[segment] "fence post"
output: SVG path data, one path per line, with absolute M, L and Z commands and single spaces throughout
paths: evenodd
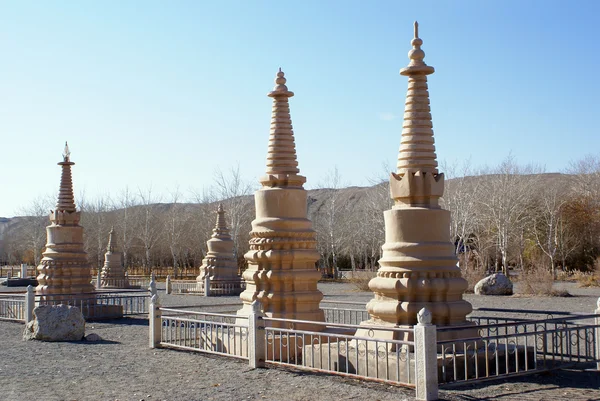
M 261 303 L 256 300 L 251 303 L 252 308 L 251 312 L 248 316 L 248 354 L 250 367 L 254 369 L 265 366 L 266 353 L 265 338 L 265 330 Z
M 438 378 L 437 355 L 437 339 L 436 326 L 431 324 L 432 318 L 431 312 L 424 307 L 417 313 L 418 324 L 414 326 L 415 354 L 416 400 L 428 401 L 438 400 Z
M 169 294 L 174 291 L 173 290 L 171 283 L 171 276 L 169 275 L 167 275 L 167 282 L 166 280 L 165 286 L 166 290 L 165 290 L 167 294 Z
M 158 295 L 154 272 L 152 272 L 151 276 L 151 280 L 149 284 L 148 290 L 150 291 L 152 297 L 154 295 Z
M 35 294 L 31 285 L 28 285 L 27 288 L 25 303 L 25 323 L 27 323 L 33 320 L 33 310 L 35 306 Z
M 209 273 L 206 273 L 204 279 L 204 296 L 209 298 L 211 290 L 210 287 L 210 278 L 208 274 Z
M 98 267 L 97 274 L 96 289 L 101 289 L 101 269 L 99 268 Z
M 157 294 L 155 292 L 151 298 L 149 312 L 149 342 L 150 348 L 155 348 L 159 346 L 161 339 L 161 319 L 160 302 Z
M 595 317 L 595 336 L 596 354 L 596 358 L 597 362 L 596 365 L 596 369 L 600 371 L 600 296 L 597 301 L 597 308 L 594 313 L 598 316 Z
M 20 272 L 21 279 L 27 278 L 28 277 L 27 272 L 27 264 L 21 264 L 21 274 Z

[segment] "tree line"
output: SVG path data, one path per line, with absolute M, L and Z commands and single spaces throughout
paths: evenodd
M 571 163 L 563 173 L 546 173 L 540 166 L 518 164 L 511 155 L 495 166 L 474 168 L 469 161 L 442 165 L 440 169 L 446 176 L 446 186 L 441 205 L 453 213 L 450 231 L 463 269 L 477 269 L 485 271 L 503 271 L 543 267 L 552 272 L 593 269 L 600 250 L 600 157 L 588 156 Z M 183 193 L 176 187 L 165 200 L 150 188 L 134 190 L 127 188 L 114 197 L 99 197 L 90 201 L 83 195 L 76 197 L 85 230 L 85 247 L 93 267 L 101 267 L 110 228 L 114 227 L 126 266 L 148 273 L 155 267 L 169 267 L 176 276 L 187 271 L 196 271 L 205 255 L 207 241 L 215 224 L 217 203 L 223 202 L 241 272 L 245 267 L 243 256 L 248 249 L 249 233 L 254 215 L 253 184 L 243 179 L 237 167 L 227 172 L 217 170 L 213 185 L 207 189 L 193 194 L 193 202 L 183 200 Z M 317 233 L 317 247 L 321 256 L 317 267 L 329 276 L 336 276 L 340 270 L 376 270 L 384 239 L 383 212 L 392 206 L 387 178 L 375 180 L 371 187 L 346 187 L 338 170 L 334 168 L 320 185 L 321 189 L 310 190 L 308 200 L 309 216 Z M 33 200 L 21 217 L 13 218 L 5 233 L 5 242 L 0 261 L 11 264 L 25 263 L 38 264 L 46 241 L 45 227 L 55 199 L 48 197 Z

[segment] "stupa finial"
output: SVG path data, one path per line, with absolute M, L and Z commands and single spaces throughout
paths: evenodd
M 222 203 L 219 203 L 217 210 L 217 217 L 215 227 L 213 230 L 212 238 L 230 238 L 229 230 L 226 223 L 225 215 L 225 211 Z
M 70 151 L 68 146 L 68 142 L 66 141 L 65 140 L 65 145 L 63 153 L 63 161 L 65 162 L 69 162 L 70 160 Z
M 114 230 L 114 226 L 112 226 L 110 231 L 109 234 L 109 238 L 107 246 L 107 252 L 113 253 L 116 245 L 115 242 L 116 242 L 114 238 L 115 231 Z
M 287 81 L 285 77 L 285 73 L 282 70 L 280 66 L 275 79 L 275 86 L 272 92 L 268 93 L 270 97 L 281 96 L 291 97 L 294 95 L 293 92 L 289 91 L 286 85 L 285 85 Z
M 65 142 L 65 147 L 63 153 L 63 161 L 58 163 L 62 168 L 61 179 L 56 209 L 60 211 L 75 212 L 76 208 L 74 201 L 71 167 L 74 163 L 70 161 L 70 151 L 67 142 Z
M 414 38 L 418 38 L 419 37 L 418 32 L 418 21 L 415 21 L 414 24 Z

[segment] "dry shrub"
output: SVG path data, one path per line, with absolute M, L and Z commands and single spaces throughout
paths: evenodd
M 557 276 L 556 281 L 575 282 L 577 281 L 576 274 L 581 272 L 578 272 L 580 271 L 572 272 L 561 270 L 557 271 Z
M 349 280 L 352 285 L 359 291 L 370 291 L 368 284 L 371 279 L 375 277 L 377 273 L 373 271 L 354 271 L 351 278 Z
M 476 265 L 465 266 L 462 262 L 460 267 L 462 276 L 467 282 L 468 286 L 465 292 L 468 293 L 473 293 L 475 285 L 481 280 L 486 277 L 486 273 L 484 268 Z
M 557 290 L 553 289 L 554 280 L 552 274 L 553 273 L 543 266 L 536 266 L 525 270 L 521 274 L 519 278 L 519 293 L 529 295 L 547 296 L 566 297 L 571 295 L 565 290 Z
M 573 274 L 574 277 L 577 282 L 579 287 L 600 287 L 600 272 L 597 267 L 593 272 L 582 272 L 578 271 Z

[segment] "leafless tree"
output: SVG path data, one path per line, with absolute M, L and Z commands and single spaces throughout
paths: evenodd
M 138 189 L 138 194 L 140 201 L 140 205 L 136 209 L 136 231 L 138 234 L 138 238 L 144 250 L 143 261 L 143 265 L 148 274 L 153 266 L 152 251 L 155 246 L 161 239 L 163 232 L 162 220 L 157 212 L 157 204 L 160 198 L 153 193 L 152 185 L 145 190 Z
M 533 189 L 537 175 L 542 171 L 539 167 L 532 165 L 521 166 L 517 164 L 513 156 L 509 155 L 494 169 L 482 171 L 486 176 L 480 183 L 481 195 L 477 200 L 484 218 L 489 226 L 494 232 L 496 239 L 496 245 L 500 255 L 503 272 L 508 276 L 509 247 L 530 215 L 531 200 L 534 193 Z

